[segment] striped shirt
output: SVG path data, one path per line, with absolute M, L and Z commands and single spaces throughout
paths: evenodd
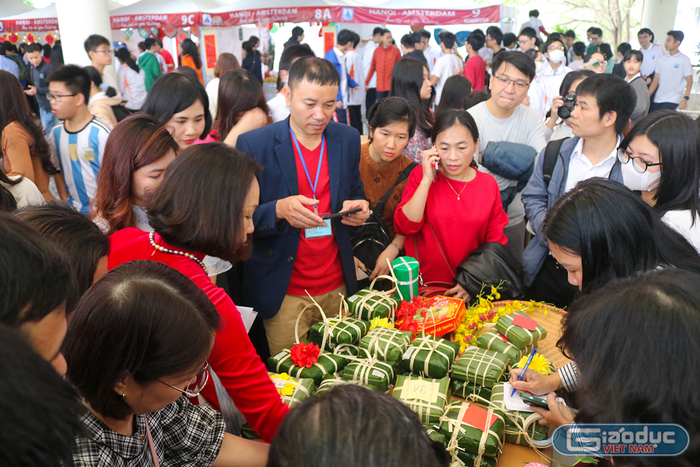
M 65 122 L 61 122 L 52 129 L 49 135 L 49 141 L 52 151 L 52 160 L 63 176 L 66 189 L 69 195 L 68 203 L 83 214 L 88 215 L 90 203 L 95 196 L 97 188 L 97 176 L 101 166 L 105 145 L 112 127 L 95 116 L 91 121 L 81 130 L 77 132 L 69 132 L 65 127 Z

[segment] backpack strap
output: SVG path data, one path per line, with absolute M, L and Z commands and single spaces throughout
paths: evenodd
M 394 183 L 376 204 L 373 210 L 381 219 L 383 216 L 383 212 L 386 204 L 391 194 L 395 188 L 399 184 L 408 178 L 413 169 L 420 164 L 413 162 L 401 171 L 397 179 Z
M 549 183 L 551 180 L 554 168 L 556 164 L 557 158 L 561 147 L 563 143 L 568 138 L 564 138 L 559 140 L 550 141 L 545 148 L 543 166 L 543 179 L 546 187 L 548 187 Z

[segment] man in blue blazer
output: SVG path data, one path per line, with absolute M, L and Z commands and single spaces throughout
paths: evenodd
M 336 103 L 336 120 L 340 123 L 348 123 L 347 107 L 349 98 L 348 89 L 359 89 L 359 84 L 350 77 L 347 68 L 345 57 L 346 52 L 353 47 L 353 40 L 354 36 L 352 31 L 345 29 L 338 32 L 337 45 L 326 53 L 324 57 L 334 65 L 340 77 L 339 90 L 338 88 Z
M 305 57 L 294 62 L 289 72 L 287 104 L 290 108 L 290 118 L 241 135 L 237 141 L 236 147 L 264 167 L 259 176 L 260 200 L 253 217 L 255 227 L 252 256 L 243 266 L 243 301 L 257 310 L 264 323 L 271 354 L 275 354 L 294 343 L 296 327 L 300 339 L 304 339 L 312 323 L 322 318 L 314 301 L 329 315 L 337 315 L 342 298 L 357 291 L 356 269 L 347 226 L 361 225 L 369 216 L 369 204 L 364 198 L 364 190 L 359 171 L 360 151 L 359 133 L 353 127 L 331 122 L 340 80 L 336 69 L 329 61 L 314 57 Z M 325 221 L 321 216 L 360 208 L 360 212 Z

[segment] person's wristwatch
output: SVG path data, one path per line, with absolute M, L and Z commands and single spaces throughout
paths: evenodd
M 683 96 L 683 99 L 688 100 L 689 100 L 689 96 Z

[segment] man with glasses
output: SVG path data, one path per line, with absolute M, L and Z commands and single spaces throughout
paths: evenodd
M 640 46 L 640 50 L 643 56 L 642 66 L 640 68 L 640 73 L 646 82 L 648 87 L 651 83 L 654 77 L 657 61 L 658 59 L 664 55 L 664 48 L 659 44 L 654 44 L 654 33 L 648 28 L 641 28 L 638 33 L 638 39 Z
M 540 83 L 541 88 L 544 92 L 535 100 L 531 94 L 530 107 L 538 111 L 541 115 L 545 115 L 551 107 L 553 99 L 559 95 L 559 90 L 564 77 L 572 70 L 564 65 L 565 56 L 564 45 L 561 39 L 549 39 L 545 44 L 544 51 L 544 55 L 547 61 L 542 71 L 538 73 L 536 79 Z
M 537 38 L 536 31 L 530 27 L 526 27 L 521 30 L 518 37 L 518 44 L 521 51 L 524 52 L 536 48 L 537 44 Z
M 48 140 L 52 151 L 52 161 L 59 171 L 54 177 L 61 199 L 83 214 L 89 215 L 91 203 L 97 191 L 97 177 L 100 169 L 106 141 L 112 129 L 108 124 L 91 114 L 87 106 L 90 96 L 91 80 L 87 72 L 83 68 L 73 65 L 66 65 L 54 70 L 48 78 L 49 90 L 47 95 L 52 111 L 61 122 L 50 131 Z
M 622 182 L 621 166 L 617 156 L 622 134 L 636 105 L 636 94 L 627 82 L 612 74 L 596 74 L 583 80 L 576 89 L 576 103 L 568 120 L 575 138 L 550 142 L 554 151 L 559 144 L 555 159 L 547 156 L 547 149 L 540 154 L 533 175 L 521 195 L 529 221 L 536 236 L 529 243 L 523 256 L 523 267 L 525 274 L 525 283 L 528 288 L 528 298 L 545 301 L 560 307 L 569 305 L 578 289 L 568 283 L 566 270 L 558 270 L 555 259 L 549 254 L 547 241 L 542 234 L 543 223 L 548 210 L 561 195 L 575 187 L 578 182 L 595 177 L 603 177 Z M 549 166 L 545 175 L 545 161 L 552 161 L 554 166 Z
M 103 36 L 95 34 L 88 37 L 84 43 L 84 47 L 91 61 L 91 65 L 101 74 L 103 82 L 107 83 L 111 87 L 117 91 L 117 95 L 115 97 L 121 98 L 115 79 L 111 75 L 104 72 L 104 68 L 112 64 L 112 53 L 111 44 L 109 40 Z
M 530 84 L 535 77 L 535 64 L 533 58 L 521 52 L 507 52 L 503 51 L 493 57 L 493 74 L 490 79 L 491 98 L 467 110 L 476 122 L 479 132 L 479 154 L 483 154 L 491 141 L 495 143 L 503 141 L 530 146 L 539 153 L 546 144 L 543 119 L 536 111 L 522 104 L 527 95 Z M 519 261 L 524 248 L 525 224 L 525 212 L 518 192 L 506 209 L 510 220 L 503 232 L 508 238 L 508 248 Z M 516 186 L 518 182 L 492 173 L 497 181 L 502 192 Z M 480 170 L 489 173 L 484 167 L 480 165 Z

